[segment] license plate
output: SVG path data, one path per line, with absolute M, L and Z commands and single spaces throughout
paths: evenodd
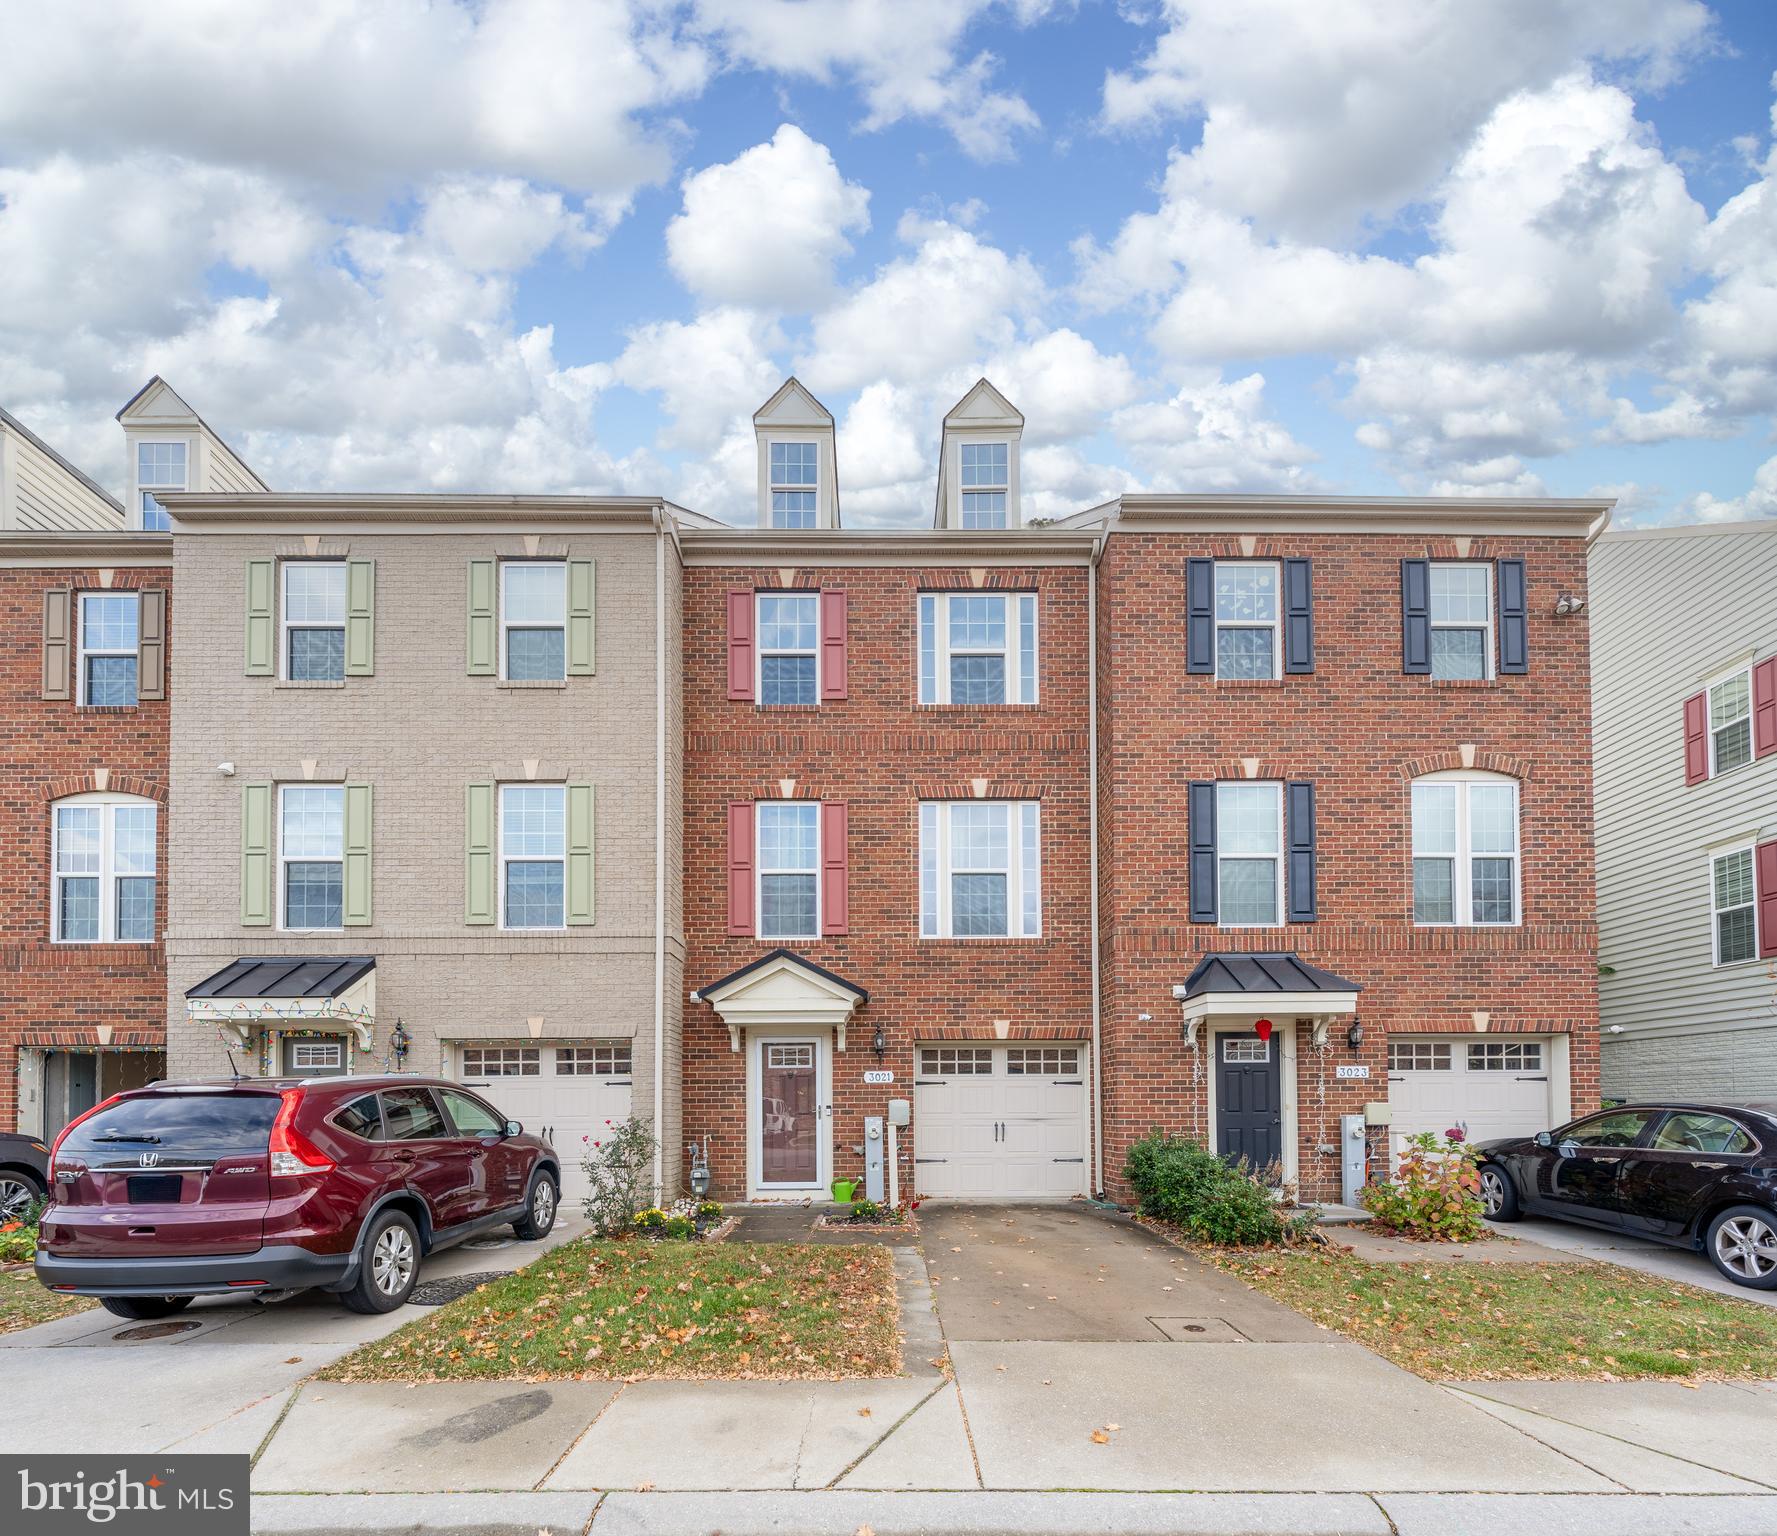
M 131 1204 L 160 1204 L 179 1203 L 182 1194 L 183 1180 L 179 1174 L 145 1174 L 130 1176 L 127 1181 L 128 1199 Z

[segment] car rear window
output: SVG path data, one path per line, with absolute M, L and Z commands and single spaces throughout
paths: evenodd
M 277 1095 L 254 1093 L 190 1095 L 161 1094 L 122 1101 L 78 1124 L 62 1143 L 61 1153 L 99 1161 L 126 1158 L 143 1151 L 211 1158 L 264 1153 L 281 1100 Z

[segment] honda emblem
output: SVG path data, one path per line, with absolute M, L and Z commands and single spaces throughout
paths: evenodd
M 146 1169 L 156 1167 L 160 1161 L 160 1153 L 150 1151 L 141 1153 L 139 1157 L 139 1166 Z

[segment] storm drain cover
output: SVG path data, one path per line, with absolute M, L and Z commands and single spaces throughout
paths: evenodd
M 118 1331 L 111 1336 L 114 1341 L 134 1342 L 155 1340 L 184 1334 L 204 1327 L 201 1320 L 183 1320 L 159 1322 L 140 1325 Z
M 467 1241 L 462 1246 L 465 1250 L 482 1251 L 498 1250 L 512 1245 L 514 1239 L 506 1237 L 485 1237 Z
M 1223 1319 L 1211 1317 L 1150 1317 L 1149 1321 L 1170 1341 L 1190 1343 L 1199 1342 L 1247 1342 L 1246 1336 L 1239 1332 Z
M 443 1278 L 416 1285 L 408 1298 L 408 1304 L 424 1306 L 439 1306 L 467 1295 L 481 1285 L 506 1277 L 513 1271 L 491 1271 L 473 1273 Z

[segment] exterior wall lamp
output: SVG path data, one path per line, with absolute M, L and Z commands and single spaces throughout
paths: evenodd
M 878 1024 L 874 1031 L 871 1046 L 880 1064 L 885 1055 L 887 1043 L 883 1028 Z
M 1360 1020 L 1354 1015 L 1352 1022 L 1347 1032 L 1348 1043 L 1353 1050 L 1359 1049 L 1364 1038 L 1364 1031 Z

